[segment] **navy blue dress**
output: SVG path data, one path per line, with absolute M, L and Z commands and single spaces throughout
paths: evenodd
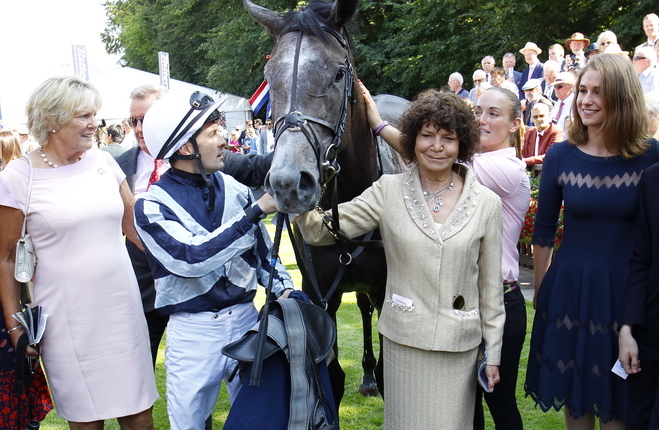
M 638 183 L 643 170 L 659 160 L 657 141 L 653 139 L 650 147 L 644 155 L 626 161 L 620 157 L 596 157 L 587 154 L 565 141 L 552 146 L 544 159 L 535 229 L 532 244 L 553 246 L 560 206 L 564 202 L 564 239 L 542 283 L 538 297 L 532 333 L 525 388 L 542 410 L 559 409 L 567 405 L 573 418 L 578 418 L 591 411 L 605 422 L 614 418 L 623 419 L 623 380 L 610 372 L 618 356 L 618 321 L 634 240 L 638 201 Z

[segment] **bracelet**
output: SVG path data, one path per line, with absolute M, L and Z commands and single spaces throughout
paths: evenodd
M 389 125 L 389 122 L 385 120 L 377 127 L 377 128 L 374 133 L 375 133 L 376 136 L 379 136 L 381 131 L 387 126 Z
M 21 329 L 24 327 L 21 325 L 17 325 L 19 326 L 16 326 L 6 331 L 8 332 L 6 333 L 10 333 L 16 330 Z

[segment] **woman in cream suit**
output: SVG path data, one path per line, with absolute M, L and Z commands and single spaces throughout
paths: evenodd
M 457 96 L 432 90 L 420 94 L 407 110 L 401 123 L 403 154 L 405 158 L 416 163 L 409 171 L 398 175 L 384 175 L 360 196 L 339 206 L 340 222 L 343 232 L 352 238 L 379 227 L 384 243 L 388 273 L 386 299 L 379 323 L 379 331 L 384 337 L 385 429 L 468 429 L 472 427 L 476 388 L 475 366 L 479 344 L 484 340 L 489 351 L 486 369 L 490 391 L 499 380 L 498 368 L 505 315 L 503 304 L 501 265 L 502 253 L 502 218 L 500 198 L 475 181 L 471 170 L 465 166 L 478 149 L 478 128 L 472 112 Z M 318 245 L 331 245 L 335 241 L 327 231 L 318 212 L 312 211 L 298 216 L 298 224 L 306 242 Z M 377 131 L 387 130 L 384 123 Z

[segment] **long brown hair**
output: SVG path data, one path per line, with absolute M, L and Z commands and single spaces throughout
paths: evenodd
M 22 153 L 19 139 L 15 132 L 8 131 L 4 130 L 0 132 L 0 147 L 1 159 L 0 170 L 4 169 L 9 162 L 13 160 L 21 157 Z
M 580 74 L 575 85 L 577 92 L 573 104 L 573 119 L 568 129 L 569 143 L 578 146 L 586 144 L 589 139 L 588 130 L 578 113 L 578 100 L 580 83 L 585 73 L 589 70 L 597 71 L 600 76 L 600 91 L 602 102 L 606 115 L 599 132 L 602 136 L 606 150 L 611 153 L 618 154 L 626 160 L 643 154 L 648 147 L 647 123 L 648 119 L 643 92 L 637 75 L 629 61 L 616 54 L 602 54 L 590 60 Z

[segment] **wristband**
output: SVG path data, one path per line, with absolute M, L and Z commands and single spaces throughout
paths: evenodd
M 8 332 L 6 333 L 10 333 L 16 330 L 21 329 L 24 327 L 21 325 L 17 325 L 19 326 L 16 326 L 6 331 Z
M 388 121 L 384 120 L 376 129 L 374 133 L 375 133 L 376 136 L 379 136 L 381 132 L 385 127 L 389 125 Z
M 248 207 L 244 209 L 246 215 L 250 221 L 254 224 L 258 224 L 262 219 L 266 218 L 266 215 L 257 204 Z

